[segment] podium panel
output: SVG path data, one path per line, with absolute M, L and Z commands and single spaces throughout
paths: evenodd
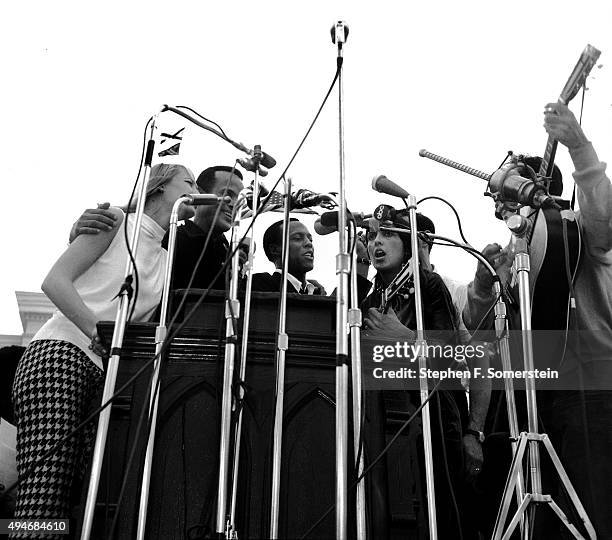
M 161 375 L 160 398 L 147 524 L 146 538 L 182 539 L 207 537 L 213 533 L 217 490 L 221 395 L 225 324 L 222 295 L 213 294 L 174 339 L 164 360 Z M 303 296 L 289 299 L 288 318 L 289 348 L 287 355 L 279 530 L 282 538 L 293 538 L 302 536 L 335 501 L 335 342 L 334 327 L 335 304 L 332 298 Z M 276 294 L 255 292 L 246 379 L 236 524 L 240 538 L 264 538 L 268 536 L 272 466 L 272 434 L 274 421 Z M 107 538 L 112 517 L 118 512 L 117 538 L 133 538 L 136 533 L 137 514 L 147 424 L 149 369 L 114 402 L 96 510 L 93 538 Z M 155 324 L 132 324 L 127 329 L 120 364 L 117 389 L 153 357 Z M 335 515 L 333 511 L 312 533 L 315 538 L 332 538 L 335 534 Z M 113 323 L 100 323 L 100 332 L 110 342 Z M 121 504 L 117 506 L 121 483 L 126 478 L 126 488 Z M 126 472 L 130 451 L 136 447 L 132 467 Z M 185 309 L 189 310 L 198 297 L 197 291 L 188 300 Z M 137 431 L 141 415 L 143 419 L 139 437 Z

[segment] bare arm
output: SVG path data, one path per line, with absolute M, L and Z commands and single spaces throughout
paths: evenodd
M 42 289 L 59 310 L 85 334 L 90 338 L 94 337 L 97 321 L 93 313 L 84 303 L 74 286 L 74 281 L 86 271 L 106 250 L 120 227 L 116 226 L 110 230 L 102 231 L 95 235 L 78 236 L 51 268 L 42 285 Z M 121 212 L 116 209 L 110 209 L 116 219 L 117 226 L 121 224 L 122 218 Z

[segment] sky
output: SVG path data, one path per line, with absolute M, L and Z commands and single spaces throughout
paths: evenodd
M 105 200 L 118 205 L 126 203 L 138 168 L 144 124 L 163 104 L 187 105 L 219 123 L 229 136 L 250 146 L 259 144 L 279 162 L 263 182 L 270 188 L 295 150 L 321 102 L 334 74 L 336 53 L 328 30 L 338 18 L 347 22 L 350 31 L 344 54 L 344 105 L 347 199 L 350 210 L 370 212 L 380 201 L 401 206 L 401 202 L 371 191 L 371 177 L 383 173 L 419 198 L 431 195 L 444 196 L 458 209 L 468 241 L 479 249 L 492 242 L 506 243 L 508 234 L 504 224 L 494 218 L 492 199 L 483 196 L 485 182 L 417 156 L 421 147 L 488 172 L 494 171 L 510 148 L 518 153 L 543 154 L 546 141 L 542 112 L 545 104 L 556 99 L 587 42 L 603 52 L 589 82 L 584 105 L 583 126 L 603 161 L 609 161 L 612 144 L 612 33 L 610 27 L 612 8 L 607 1 L 553 1 L 307 2 L 271 1 L 249 2 L 51 2 L 25 1 L 5 4 L 0 29 L 3 82 L 1 87 L 0 150 L 4 170 L 0 214 L 4 256 L 0 269 L 0 334 L 22 333 L 14 291 L 37 291 L 48 270 L 66 247 L 70 227 L 83 210 Z M 333 93 L 310 137 L 288 173 L 296 186 L 324 192 L 338 190 L 338 93 Z M 242 154 L 210 133 L 188 126 L 179 160 L 197 173 L 211 164 L 232 164 Z M 476 267 L 471 257 L 449 248 L 435 247 L 431 257 L 439 272 L 460 281 L 469 281 Z M 309 275 L 333 290 L 337 235 L 315 238 L 315 270 Z M 459 239 L 454 215 L 443 204 L 428 200 L 420 210 L 434 220 L 439 234 Z M 563 147 L 556 160 L 565 176 L 565 195 L 571 195 L 571 161 Z M 170 113 L 160 115 L 160 132 L 179 129 L 185 124 Z M 281 215 L 266 214 L 258 224 L 259 234 Z M 260 248 L 255 271 L 272 270 Z M 580 95 L 570 105 L 575 112 L 580 111 Z

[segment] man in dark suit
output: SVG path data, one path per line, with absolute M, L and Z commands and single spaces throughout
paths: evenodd
M 291 218 L 289 224 L 289 246 L 287 288 L 287 292 L 314 295 L 327 295 L 324 289 L 316 280 L 306 280 L 306 274 L 314 268 L 314 248 L 312 242 L 312 235 L 305 225 L 295 218 Z M 269 260 L 274 263 L 276 269 L 273 274 L 265 273 L 254 274 L 252 286 L 254 291 L 273 292 L 279 292 L 282 266 L 282 249 L 283 221 L 281 220 L 270 226 L 264 234 L 263 241 L 264 252 Z

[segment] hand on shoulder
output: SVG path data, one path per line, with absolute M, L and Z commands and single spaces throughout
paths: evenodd
M 118 208 L 110 206 L 110 203 L 107 202 L 98 204 L 97 208 L 86 209 L 73 225 L 70 232 L 69 241 L 71 243 L 80 235 L 85 234 L 94 235 L 104 231 L 109 231 L 118 225 L 118 221 L 123 214 Z

